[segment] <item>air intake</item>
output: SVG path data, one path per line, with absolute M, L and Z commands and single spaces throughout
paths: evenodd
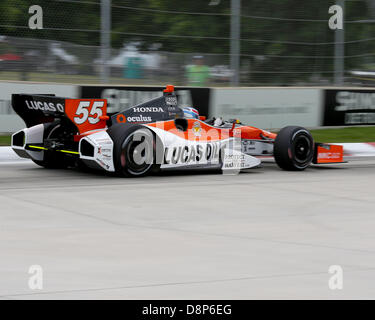
M 25 135 L 24 131 L 20 131 L 12 136 L 12 146 L 14 146 L 23 147 L 25 143 Z
M 83 156 L 90 157 L 94 157 L 94 146 L 93 146 L 88 142 L 86 140 L 82 140 L 80 146 L 80 151 L 82 155 Z

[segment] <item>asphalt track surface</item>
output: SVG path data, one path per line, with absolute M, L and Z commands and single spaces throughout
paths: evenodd
M 46 170 L 26 161 L 0 161 L 0 299 L 292 299 L 322 299 L 375 298 L 375 161 L 357 161 L 347 164 L 310 168 L 304 172 L 283 172 L 272 163 L 266 163 L 262 168 L 231 176 L 206 172 L 197 174 L 169 173 L 164 175 L 133 179 L 118 178 L 72 170 Z M 43 269 L 43 290 L 31 290 L 28 286 L 30 265 L 40 265 Z M 327 283 L 332 275 L 327 272 L 331 265 L 340 265 L 343 269 L 343 290 L 330 290 Z

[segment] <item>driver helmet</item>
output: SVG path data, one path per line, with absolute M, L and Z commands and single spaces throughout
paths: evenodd
M 192 119 L 199 119 L 199 114 L 198 110 L 194 109 L 196 108 L 189 107 L 185 107 L 183 108 L 184 116 L 185 118 Z

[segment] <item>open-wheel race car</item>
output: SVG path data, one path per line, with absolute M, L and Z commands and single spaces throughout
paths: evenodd
M 192 108 L 182 109 L 178 106 L 174 86 L 167 86 L 162 96 L 112 115 L 107 115 L 107 101 L 103 99 L 70 99 L 46 95 L 12 94 L 12 105 L 16 113 L 25 121 L 27 128 L 14 133 L 12 137 L 12 148 L 20 157 L 29 158 L 37 164 L 47 168 L 61 168 L 77 166 L 99 169 L 125 176 L 143 176 L 159 170 L 178 168 L 182 169 L 213 168 L 231 171 L 247 169 L 259 166 L 262 158 L 273 156 L 279 167 L 286 170 L 304 170 L 311 164 L 343 162 L 343 150 L 341 146 L 315 143 L 309 131 L 299 126 L 288 126 L 275 133 L 242 124 L 237 120 L 224 121 L 220 118 L 208 120 Z

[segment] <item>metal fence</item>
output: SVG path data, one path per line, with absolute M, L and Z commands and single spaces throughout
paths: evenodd
M 198 2 L 161 0 L 101 0 L 45 0 L 41 1 L 21 0 L 3 0 L 0 4 L 0 80 L 20 80 L 79 83 L 96 83 L 103 82 L 142 85 L 173 83 L 179 85 L 195 84 L 193 78 L 198 74 L 196 85 L 229 86 L 237 77 L 240 85 L 333 85 L 336 74 L 344 73 L 344 85 L 372 85 L 375 78 L 375 4 L 370 0 L 338 0 L 344 7 L 344 22 L 343 41 L 338 42 L 335 31 L 328 27 L 329 14 L 328 9 L 335 1 L 317 0 L 313 1 L 287 0 L 203 0 Z M 31 5 L 39 5 L 43 10 L 43 30 L 30 30 L 28 23 L 32 15 L 28 11 Z M 342 70 L 337 70 L 337 63 L 341 59 L 343 63 Z M 196 64 L 204 65 L 195 68 Z

